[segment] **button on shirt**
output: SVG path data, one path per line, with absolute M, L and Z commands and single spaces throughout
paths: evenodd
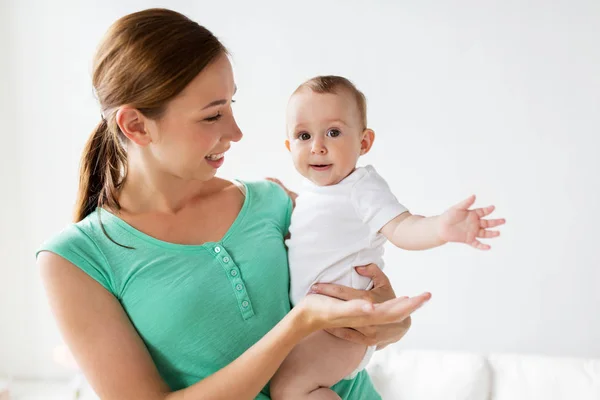
M 79 223 L 70 225 L 43 245 L 38 251 L 51 251 L 70 261 L 102 286 L 119 301 L 145 344 L 160 374 L 173 391 L 185 388 L 213 374 L 231 363 L 273 328 L 291 309 L 288 295 L 289 279 L 286 250 L 283 239 L 288 231 L 292 205 L 286 193 L 274 183 L 263 181 L 245 183 L 246 199 L 238 216 L 220 242 L 197 245 L 179 245 L 158 240 L 139 231 L 108 211 L 99 208 Z M 333 387 L 343 399 L 379 399 L 367 374 L 363 373 L 353 380 L 341 382 Z M 129 249 L 116 245 L 103 233 L 99 217 L 110 237 L 117 242 L 134 248 Z M 268 386 L 255 399 L 268 400 Z

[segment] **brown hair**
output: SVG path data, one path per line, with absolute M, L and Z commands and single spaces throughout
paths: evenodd
M 102 110 L 101 120 L 89 138 L 82 154 L 78 195 L 74 218 L 77 223 L 97 208 L 106 205 L 115 210 L 119 210 L 118 193 L 127 175 L 127 154 L 124 146 L 125 138 L 116 122 L 116 113 L 119 107 L 126 104 L 136 108 L 148 118 L 159 119 L 165 111 L 168 102 L 182 91 L 206 66 L 221 54 L 227 54 L 225 47 L 210 31 L 180 13 L 165 9 L 148 9 L 121 17 L 109 28 L 96 52 L 93 67 L 93 86 Z
M 363 129 L 367 129 L 367 108 L 365 95 L 348 79 L 340 76 L 330 75 L 325 76 L 317 76 L 310 79 L 303 83 L 296 89 L 295 93 L 305 87 L 309 88 L 316 93 L 321 93 L 339 94 L 340 87 L 342 89 L 348 90 L 354 98 L 360 114 L 360 119 L 363 125 Z

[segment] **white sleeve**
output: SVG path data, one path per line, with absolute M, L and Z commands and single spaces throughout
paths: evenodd
M 372 234 L 376 234 L 389 222 L 397 216 L 407 211 L 407 208 L 400 204 L 387 183 L 375 170 L 371 165 L 364 168 L 368 171 L 354 186 L 352 190 L 352 202 L 357 213 L 364 223 L 369 226 Z

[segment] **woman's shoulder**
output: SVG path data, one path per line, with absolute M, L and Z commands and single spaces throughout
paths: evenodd
M 285 235 L 288 231 L 293 208 L 293 204 L 291 199 L 285 191 L 285 190 L 275 183 L 267 180 L 255 180 L 253 181 L 240 181 L 246 189 L 249 203 L 254 217 L 259 219 L 268 220 L 275 220 L 277 224 Z
M 36 249 L 35 254 L 36 258 L 43 251 L 54 253 L 60 256 L 86 272 L 110 291 L 112 291 L 112 284 L 110 276 L 110 269 L 107 264 L 105 255 L 102 252 L 98 243 L 98 232 L 102 232 L 97 212 L 93 212 L 81 221 L 68 224 L 47 239 Z
M 266 180 L 261 180 L 245 181 L 239 180 L 245 187 L 248 194 L 256 204 L 267 206 L 287 208 L 291 200 L 283 188 L 276 183 Z
M 93 212 L 81 221 L 74 223 L 69 223 L 54 233 L 42 244 L 41 248 L 51 246 L 63 246 L 69 243 L 76 243 L 81 246 L 91 245 L 94 240 L 93 238 L 95 235 L 94 216 L 97 212 Z M 40 252 L 39 248 L 36 252 Z

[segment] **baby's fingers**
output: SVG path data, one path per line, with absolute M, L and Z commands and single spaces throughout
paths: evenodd
M 487 220 L 484 219 L 480 220 L 480 227 L 485 229 L 486 228 L 491 228 L 499 226 L 505 224 L 506 220 L 504 219 L 497 219 Z
M 480 250 L 487 250 L 491 249 L 491 246 L 487 244 L 482 243 L 479 241 L 475 239 L 469 244 L 473 247 Z
M 472 195 L 457 204 L 452 207 L 453 208 L 462 210 L 466 210 L 468 209 L 474 204 L 476 197 L 475 195 Z
M 500 232 L 498 231 L 494 231 L 490 230 L 480 229 L 477 235 L 478 238 L 494 238 L 499 236 L 500 234 Z
M 487 207 L 482 208 L 478 208 L 474 210 L 480 218 L 482 218 L 490 214 L 495 210 L 495 206 L 492 205 Z

